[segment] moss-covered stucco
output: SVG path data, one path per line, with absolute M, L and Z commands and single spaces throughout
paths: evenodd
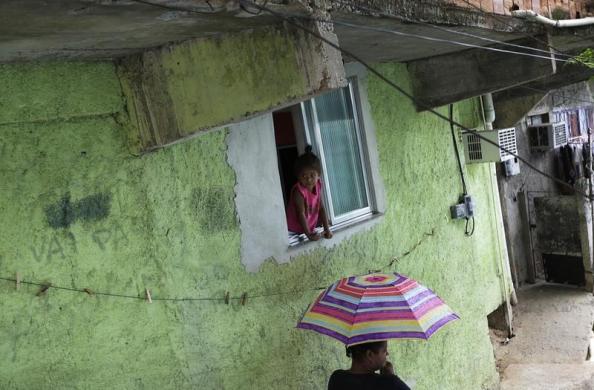
M 343 71 L 330 73 L 336 63 L 342 64 L 340 55 L 336 54 L 332 57 L 324 56 L 324 46 L 302 31 L 277 26 L 273 26 L 206 39 L 192 40 L 150 51 L 121 60 L 118 68 L 132 121 L 136 124 L 135 128 L 140 150 L 148 150 L 176 141 L 200 130 L 210 128 L 262 112 L 276 106 L 334 87 L 345 82 Z
M 131 155 L 127 147 L 127 121 L 117 73 L 111 64 L 56 63 L 0 67 L 0 85 L 11 84 L 11 91 L 24 97 L 17 100 L 4 99 L 0 109 L 0 122 L 0 219 L 0 276 L 11 278 L 18 270 L 24 280 L 141 297 L 147 287 L 154 297 L 223 297 L 228 290 L 233 298 L 249 292 L 245 307 L 235 298 L 227 305 L 220 301 L 153 302 L 52 289 L 37 297 L 38 287 L 0 281 L 0 355 L 6 357 L 0 367 L 1 389 L 191 389 L 323 389 L 331 370 L 348 365 L 343 347 L 331 339 L 294 328 L 296 321 L 318 292 L 309 288 L 325 285 L 340 277 L 376 268 L 416 246 L 414 250 L 395 264 L 393 269 L 410 276 L 435 290 L 462 318 L 447 326 L 430 340 L 391 342 L 391 358 L 403 379 L 416 381 L 416 389 L 489 389 L 498 381 L 485 316 L 502 302 L 498 260 L 500 255 L 489 166 L 466 167 L 469 190 L 476 200 L 476 229 L 472 238 L 464 237 L 464 222 L 449 220 L 449 206 L 458 200 L 460 185 L 448 124 L 428 114 L 416 114 L 414 106 L 376 78 L 370 77 L 369 97 L 377 132 L 380 166 L 387 193 L 387 209 L 383 222 L 329 250 L 317 249 L 282 265 L 269 260 L 255 273 L 248 273 L 240 261 L 240 232 L 233 205 L 234 172 L 226 163 L 225 128 L 140 157 Z M 101 218 L 78 218 L 66 227 L 52 227 L 47 219 L 47 207 L 59 205 L 66 193 L 74 203 L 100 193 L 109 196 L 109 214 Z M 379 68 L 400 84 L 410 85 L 405 66 L 383 65 Z M 476 118 L 476 109 L 471 101 L 456 105 L 456 116 L 470 125 Z M 103 87 L 103 93 L 88 96 L 86 88 L 71 88 L 82 78 Z M 262 294 L 306 289 L 298 293 L 257 297 Z M 36 111 L 37 119 L 22 113 Z M 52 96 L 60 96 L 60 101 L 46 101 Z

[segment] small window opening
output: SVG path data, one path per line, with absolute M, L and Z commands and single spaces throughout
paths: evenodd
M 279 171 L 285 207 L 288 205 L 290 190 L 296 182 L 296 177 L 293 170 L 293 164 L 299 154 L 297 144 L 297 139 L 295 133 L 294 119 L 291 111 L 291 109 L 279 111 L 273 113 L 273 119 L 275 136 Z

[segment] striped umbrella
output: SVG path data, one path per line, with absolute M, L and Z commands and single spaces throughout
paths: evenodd
M 347 277 L 336 282 L 321 293 L 314 303 L 310 306 L 298 324 L 297 328 L 312 330 L 339 340 L 348 346 L 361 343 L 399 338 L 410 339 L 427 339 L 440 328 L 449 322 L 459 318 L 434 292 L 411 279 L 397 273 L 382 274 L 375 273 L 367 275 Z

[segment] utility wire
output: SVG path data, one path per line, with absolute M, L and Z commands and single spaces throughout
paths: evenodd
M 521 34 L 525 37 L 532 39 L 543 44 L 556 52 L 555 54 L 562 54 L 569 55 L 556 48 L 549 43 L 533 36 L 522 32 L 518 32 L 513 25 L 504 20 L 494 13 L 490 13 L 485 11 L 481 8 L 472 3 L 468 0 L 462 0 L 467 4 L 481 13 L 494 19 L 507 26 L 511 28 L 512 32 Z M 584 36 L 573 32 L 573 34 L 582 38 L 583 39 L 573 42 L 591 41 L 591 37 Z M 527 20 L 527 23 L 534 24 L 541 26 L 540 24 L 531 20 Z M 587 66 L 585 63 L 577 59 L 575 59 L 576 62 L 581 64 Z
M 455 129 L 453 123 L 453 104 L 449 104 L 449 110 L 450 128 L 452 137 L 453 145 L 458 165 L 459 172 L 462 183 L 463 191 L 463 196 L 462 200 L 465 201 L 465 197 L 468 195 L 466 183 L 463 169 L 459 152 L 455 133 Z M 464 232 L 467 237 L 471 237 L 473 235 L 475 227 L 475 220 L 473 215 L 470 217 L 466 216 L 465 218 L 466 222 L 465 227 L 465 232 Z M 468 228 L 470 219 L 472 219 L 472 228 L 470 231 Z
M 333 19 L 332 23 L 349 27 L 372 30 L 380 32 L 384 32 L 402 36 L 406 36 L 415 38 L 444 43 L 466 47 L 470 47 L 483 50 L 500 52 L 531 57 L 543 59 L 550 61 L 554 60 L 560 62 L 569 62 L 569 60 L 554 58 L 547 56 L 496 48 L 457 41 L 427 36 L 419 34 L 406 33 L 398 31 L 353 24 L 346 22 L 334 21 Z M 144 0 L 131 0 L 140 3 L 150 5 L 165 9 L 201 14 L 210 14 L 220 11 L 204 12 L 185 8 L 159 4 Z M 266 10 L 269 12 L 281 17 L 286 17 L 266 7 L 268 0 L 263 5 L 259 5 L 254 2 L 251 4 L 260 11 L 254 12 L 249 11 L 247 7 L 243 6 L 244 1 L 240 0 L 241 8 L 248 13 L 255 15 L 260 15 L 262 11 Z M 305 19 L 316 21 L 325 22 L 325 23 L 330 21 L 310 17 Z M 538 51 L 538 49 L 526 47 L 526 49 Z M 504 41 L 499 43 L 505 44 Z
M 542 59 L 549 61 L 566 62 L 570 62 L 570 60 L 535 54 L 491 47 L 468 43 L 447 39 L 432 37 L 419 34 L 407 33 L 391 29 L 361 25 L 336 20 L 332 20 L 332 23 L 336 25 L 340 25 L 357 29 L 388 33 L 394 35 L 410 37 L 430 41 L 437 42 L 466 47 L 475 48 L 481 50 L 498 52 L 524 56 Z M 300 19 L 316 20 L 311 18 L 297 17 Z
M 460 128 L 465 131 L 473 134 L 484 141 L 515 157 L 531 169 L 545 177 L 589 199 L 589 195 L 566 182 L 541 170 L 522 157 L 491 140 L 481 135 L 479 131 L 470 129 L 454 120 L 450 121 L 448 117 L 440 113 L 426 104 L 417 100 L 414 96 L 389 79 L 361 58 L 350 51 L 343 48 L 326 38 L 297 22 L 294 19 L 310 21 L 318 21 L 311 18 L 297 17 L 299 18 L 288 17 L 270 9 L 251 2 L 250 5 L 263 10 L 285 21 L 289 24 L 313 36 L 322 41 L 331 47 L 349 56 L 360 63 L 374 75 L 409 99 L 418 107 L 429 112 L 438 117 Z M 246 2 L 246 0 L 240 0 L 240 2 Z
M 469 129 L 455 121 L 451 121 L 445 116 L 423 103 L 418 101 L 410 94 L 368 64 L 358 56 L 351 52 L 339 46 L 331 41 L 302 25 L 294 21 L 294 17 L 288 17 L 270 9 L 266 6 L 262 6 L 252 1 L 240 0 L 240 5 L 246 12 L 259 15 L 263 10 L 317 38 L 339 51 L 351 57 L 359 62 L 373 74 L 408 98 L 419 107 L 432 113 L 440 118 L 449 122 L 465 131 L 470 132 L 486 142 L 491 144 L 508 153 L 524 163 L 527 167 L 557 183 L 580 194 L 590 200 L 589 195 L 566 182 L 551 175 L 539 169 L 528 161 L 515 153 L 480 135 L 480 132 Z M 198 11 L 168 6 L 160 5 L 159 7 L 199 13 Z M 252 6 L 260 10 L 258 13 L 251 12 L 243 4 L 248 3 Z M 301 20 L 314 21 L 328 22 L 328 21 L 311 18 L 297 17 Z M 506 51 L 512 53 L 525 55 L 528 53 L 518 53 L 511 51 Z M 355 27 L 364 28 L 365 26 L 351 25 Z M 133 0 L 139 2 L 145 2 L 145 0 Z M 551 46 L 546 43 L 546 45 L 558 51 Z M 548 61 L 551 58 L 546 57 Z M 153 2 L 149 4 L 155 5 Z M 537 39 L 541 43 L 542 41 Z
M 449 108 L 450 128 L 452 137 L 453 145 L 457 161 L 461 180 L 463 189 L 463 195 L 467 195 L 468 193 L 462 165 L 460 155 L 458 148 L 457 143 L 453 121 L 453 104 L 449 104 Z
M 395 15 L 386 14 L 379 10 L 352 3 L 334 0 L 333 3 L 349 6 L 368 13 L 378 15 L 382 18 L 399 20 L 403 22 L 428 26 L 432 28 L 452 33 L 470 37 L 502 45 L 540 52 L 548 54 L 545 58 L 552 60 L 550 56 L 551 52 L 546 50 L 511 43 L 494 39 L 484 37 L 466 32 L 451 29 L 443 27 L 427 22 L 414 20 Z M 517 86 L 519 87 L 533 90 L 554 96 L 559 96 L 553 92 L 531 87 Z M 585 102 L 583 103 L 593 104 L 594 102 L 585 100 L 572 98 L 575 102 Z M 564 56 L 569 59 L 574 57 L 557 51 L 556 55 Z M 516 54 L 521 54 L 518 52 L 513 52 Z M 539 42 L 543 41 L 537 40 Z
M 546 94 L 562 99 L 580 103 L 585 103 L 590 105 L 594 105 L 594 101 L 592 100 L 587 100 L 569 96 L 566 96 L 557 92 L 552 91 L 548 91 L 537 88 L 524 85 L 521 85 L 516 88 L 520 88 L 529 90 Z
M 518 32 L 513 25 L 509 23 L 505 20 L 494 13 L 490 13 L 485 11 L 481 8 L 467 0 L 463 0 L 464 2 L 484 15 L 488 16 L 509 27 L 513 32 L 518 33 L 522 35 L 527 38 L 531 39 L 542 44 L 558 53 L 565 54 L 564 52 L 558 49 L 553 46 L 548 42 L 528 34 L 522 32 Z
M 546 50 L 507 42 L 495 39 L 485 37 L 467 32 L 452 29 L 440 26 L 429 22 L 418 20 L 414 20 L 396 15 L 387 14 L 379 10 L 363 6 L 362 5 L 334 0 L 333 2 L 342 5 L 346 5 L 368 13 L 378 15 L 382 18 L 389 19 L 395 19 L 403 22 L 427 26 L 439 30 L 459 35 L 470 37 L 481 40 L 506 46 L 545 53 L 550 57 L 551 53 L 550 50 Z M 573 56 L 562 53 L 556 53 L 567 58 L 571 58 Z
M 308 292 L 325 290 L 330 284 L 335 282 L 335 280 L 322 287 L 308 287 L 301 289 L 263 293 L 251 295 L 247 293 L 241 296 L 207 297 L 151 297 L 152 301 L 182 302 L 187 301 L 221 301 L 226 303 L 231 300 L 237 300 L 242 301 L 246 299 L 267 298 L 265 297 L 291 295 Z M 75 288 L 59 286 L 46 282 L 46 283 L 21 280 L 17 280 L 16 278 L 0 277 L 0 280 L 13 283 L 37 286 L 41 288 L 37 295 L 45 293 L 48 289 L 54 289 L 82 293 L 89 295 L 105 296 L 140 300 L 146 301 L 147 297 L 136 295 L 119 294 L 104 292 L 99 292 L 86 288 Z M 408 250 L 401 255 L 392 257 L 386 265 L 376 270 L 368 270 L 367 273 L 375 273 L 384 272 L 400 260 L 414 252 L 425 240 L 434 235 L 436 228 L 432 228 L 430 232 L 426 233 Z
M 146 0 L 131 0 L 134 2 L 151 6 L 164 9 L 177 11 L 184 12 L 188 12 L 201 14 L 206 15 L 225 11 L 227 7 L 223 6 L 215 8 L 211 5 L 209 1 L 205 1 L 208 6 L 210 11 L 200 10 L 193 8 L 187 9 L 189 8 L 179 7 L 175 6 L 156 3 Z
M 392 18 L 406 22 L 429 26 L 436 29 L 445 31 L 456 34 L 472 37 L 477 39 L 512 47 L 550 54 L 549 51 L 492 39 L 469 33 L 441 27 L 428 22 L 412 20 L 394 15 L 385 14 L 378 10 L 351 3 L 339 1 L 334 1 L 334 3 L 350 6 L 370 13 L 377 14 L 384 18 Z M 150 5 L 164 9 L 194 13 L 203 14 L 211 14 L 218 11 L 208 12 L 203 12 L 192 9 L 188 9 L 184 8 L 154 3 L 144 0 L 132 0 L 138 3 Z M 553 92 L 525 86 L 517 86 L 520 88 L 524 88 L 547 94 L 548 93 L 554 95 Z M 109 49 L 84 49 L 88 51 L 103 51 L 126 50 L 121 48 L 113 48 Z M 416 37 L 422 39 L 436 40 L 437 38 L 419 36 L 415 34 L 410 34 L 411 37 Z M 528 53 L 518 52 L 514 51 L 505 51 L 513 54 L 524 55 L 531 55 Z M 593 102 L 572 98 L 573 101 L 593 104 Z M 556 55 L 561 55 L 571 59 L 572 56 L 557 51 Z M 256 13 L 250 12 L 244 8 L 246 12 L 256 15 L 260 15 L 263 10 L 261 9 Z M 445 40 L 446 42 L 465 45 L 463 42 L 450 41 Z M 479 45 L 475 47 L 487 50 L 492 50 Z M 78 51 L 81 49 L 61 49 L 66 50 Z M 542 42 L 548 46 L 546 42 L 537 39 L 538 42 Z M 546 57 L 546 59 L 552 60 L 552 57 Z M 265 7 L 269 0 L 265 0 Z M 363 27 L 357 24 L 357 28 Z M 336 24 L 340 24 L 340 22 L 333 22 Z M 545 58 L 541 56 L 536 58 Z M 495 16 L 490 14 L 486 13 L 488 15 Z

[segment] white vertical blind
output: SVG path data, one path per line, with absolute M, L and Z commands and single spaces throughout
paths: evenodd
M 327 177 L 333 211 L 333 215 L 337 217 L 369 206 L 361 155 L 358 130 L 349 87 L 345 87 L 322 95 L 314 99 L 314 103 L 322 147 Z

